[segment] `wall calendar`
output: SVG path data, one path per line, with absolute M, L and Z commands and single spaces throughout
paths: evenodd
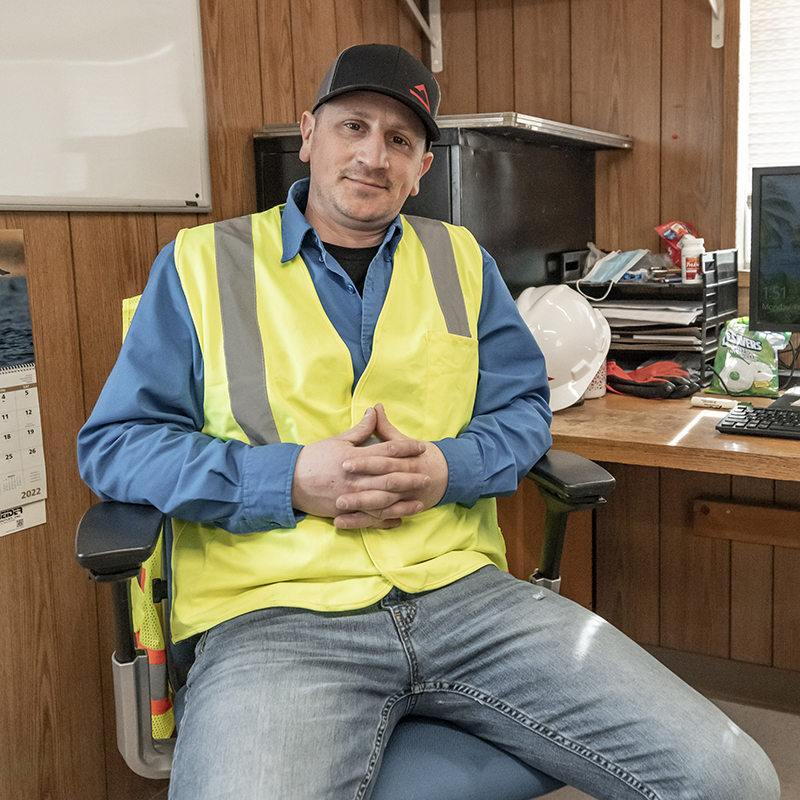
M 47 494 L 45 465 L 43 453 L 41 424 L 35 368 L 32 364 L 0 368 L 0 536 L 45 522 L 44 503 Z
M 0 536 L 45 523 L 46 477 L 32 329 L 28 293 L 23 236 L 20 230 L 0 230 Z

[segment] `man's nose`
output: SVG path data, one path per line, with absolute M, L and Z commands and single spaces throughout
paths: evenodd
M 373 169 L 386 168 L 388 165 L 388 151 L 384 135 L 381 131 L 372 131 L 362 140 L 359 154 L 361 161 Z

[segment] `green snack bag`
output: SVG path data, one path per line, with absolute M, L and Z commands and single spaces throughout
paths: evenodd
M 771 397 L 778 397 L 778 369 L 776 349 L 781 342 L 784 346 L 789 334 L 775 334 L 749 330 L 749 317 L 745 316 L 729 320 L 722 329 L 718 348 L 715 359 L 715 369 L 711 386 L 707 391 L 716 394 Z

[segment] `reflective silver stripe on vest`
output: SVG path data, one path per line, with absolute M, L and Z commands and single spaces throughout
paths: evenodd
M 251 445 L 277 444 L 281 441 L 274 421 L 267 390 L 265 360 L 257 313 L 254 260 L 254 249 L 250 216 L 214 223 L 214 237 L 225 356 L 232 413 L 235 420 L 247 436 Z
M 429 262 L 431 274 L 439 304 L 446 322 L 448 333 L 471 337 L 463 293 L 461 287 L 451 239 L 445 224 L 437 220 L 415 216 L 406 216 L 423 245 Z

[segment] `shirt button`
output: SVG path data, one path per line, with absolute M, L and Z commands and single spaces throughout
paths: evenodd
M 354 286 L 353 285 L 349 285 L 347 286 L 347 290 L 350 294 L 354 294 L 355 292 L 356 291 Z

